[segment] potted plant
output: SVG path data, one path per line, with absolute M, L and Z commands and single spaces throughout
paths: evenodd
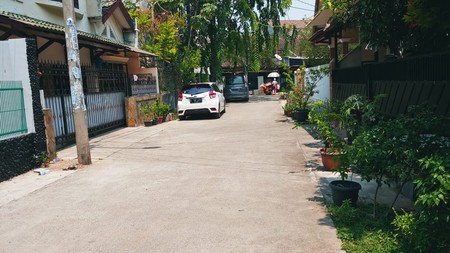
M 286 97 L 286 102 L 284 106 L 282 107 L 284 111 L 284 114 L 289 117 L 292 117 L 293 105 L 293 103 L 292 98 L 290 94 L 287 94 Z
M 294 100 L 295 98 L 293 113 L 293 118 L 300 122 L 304 122 L 307 120 L 311 105 L 310 101 L 314 94 L 318 94 L 319 92 L 317 89 L 318 82 L 327 74 L 328 74 L 329 70 L 327 67 L 323 67 L 306 69 L 303 67 L 296 72 L 300 78 L 300 82 L 299 86 L 294 89 Z
M 313 124 L 313 130 L 322 141 L 324 143 L 324 147 L 320 151 L 323 165 L 326 170 L 334 170 L 340 166 L 340 161 L 344 153 L 343 148 L 345 144 L 345 134 L 342 129 L 342 115 L 339 113 L 340 109 L 340 103 L 336 102 L 329 102 L 319 101 L 312 104 L 310 113 L 309 114 L 310 120 Z
M 357 182 L 347 180 L 348 175 L 351 170 L 347 154 L 348 145 L 346 141 L 346 132 L 343 128 L 345 119 L 342 113 L 342 104 L 338 101 L 329 102 L 319 101 L 311 106 L 310 118 L 313 123 L 315 123 L 313 130 L 314 129 L 318 136 L 324 142 L 324 148 L 320 149 L 321 156 L 323 165 L 326 170 L 334 171 L 340 174 L 341 179 L 332 181 L 329 184 L 331 189 L 333 202 L 337 205 L 341 205 L 345 200 L 349 200 L 354 207 L 356 205 L 361 185 Z
M 284 71 L 288 88 L 293 90 L 287 95 L 287 103 L 283 109 L 288 113 L 290 110 L 292 113 L 292 118 L 298 122 L 306 122 L 308 119 L 308 114 L 310 109 L 311 103 L 311 99 L 314 95 L 318 93 L 317 86 L 318 82 L 329 72 L 328 68 L 324 67 L 315 69 L 307 69 L 303 66 L 294 72 L 295 78 L 299 81 L 299 85 L 295 85 L 292 77 L 292 72 L 288 65 L 284 65 Z
M 148 104 L 141 104 L 139 107 L 139 109 L 142 115 L 142 119 L 145 126 L 152 126 L 154 123 L 154 119 L 155 117 L 150 105 Z
M 325 144 L 324 148 L 320 150 L 322 159 L 324 166 L 327 170 L 333 170 L 340 166 L 340 160 L 343 153 L 343 146 L 348 144 L 364 129 L 374 124 L 378 118 L 376 111 L 376 107 L 382 96 L 378 96 L 373 102 L 363 98 L 361 95 L 352 95 L 343 102 L 338 101 L 328 102 L 319 101 L 313 104 L 311 108 L 311 112 L 309 116 L 312 122 L 315 123 L 315 129 L 319 136 Z
M 158 124 L 160 124 L 164 121 L 164 117 L 170 112 L 170 105 L 163 103 L 158 99 L 157 99 L 151 104 L 150 109 L 150 111 L 154 114 L 158 121 Z
M 309 108 L 309 101 L 311 97 L 314 93 L 318 92 L 311 89 L 314 87 L 309 86 L 307 91 L 306 88 L 296 87 L 293 91 L 293 92 L 290 96 L 291 100 L 292 112 L 292 118 L 298 122 L 306 122 L 308 118 Z
M 344 200 L 350 199 L 352 205 L 356 205 L 358 195 L 361 185 L 357 182 L 347 180 L 349 171 L 356 172 L 365 180 L 373 177 L 377 183 L 376 195 L 386 174 L 384 170 L 383 162 L 387 162 L 387 157 L 376 160 L 371 160 L 387 150 L 390 144 L 388 140 L 384 139 L 383 131 L 374 126 L 378 119 L 376 108 L 383 95 L 379 95 L 372 101 L 367 100 L 360 95 L 352 95 L 343 102 L 338 105 L 338 109 L 333 109 L 337 107 L 330 106 L 325 118 L 328 118 L 328 122 L 335 122 L 334 127 L 332 123 L 321 127 L 326 129 L 327 126 L 332 125 L 335 130 L 338 125 L 340 130 L 340 138 L 344 137 L 346 141 L 340 143 L 340 150 L 341 154 L 336 168 L 335 169 L 341 176 L 341 180 L 336 180 L 329 183 L 332 190 L 333 202 L 340 206 Z M 331 151 L 327 149 L 321 153 L 327 154 Z M 319 116 L 318 124 L 321 124 Z M 355 139 L 356 143 L 351 142 Z M 375 152 L 371 153 L 372 148 Z M 329 139 L 334 140 L 330 136 Z M 365 173 L 361 173 L 363 169 Z
M 350 145 L 352 140 L 363 130 L 376 124 L 381 117 L 377 112 L 377 108 L 381 101 L 385 96 L 384 94 L 377 95 L 372 102 L 371 101 L 358 94 L 355 94 L 348 97 L 342 104 L 341 113 L 343 117 L 342 125 L 346 132 L 347 138 Z
M 390 186 L 392 182 L 400 183 L 400 188 L 397 197 L 406 182 L 413 180 L 415 174 L 419 167 L 419 160 L 440 150 L 444 147 L 448 146 L 448 138 L 443 137 L 442 120 L 426 108 L 415 108 L 407 113 L 396 118 L 381 120 L 376 125 L 369 127 L 364 130 L 354 139 L 347 152 L 349 164 L 353 169 L 355 173 L 358 173 L 362 179 L 369 182 L 373 180 L 378 184 L 375 192 L 373 216 L 376 216 L 376 206 L 379 188 L 384 184 Z M 391 206 L 393 206 L 397 198 L 396 196 Z
M 359 192 L 362 188 L 360 183 L 351 180 L 347 180 L 348 174 L 350 171 L 350 167 L 348 167 L 346 162 L 342 162 L 340 166 L 336 168 L 336 172 L 340 173 L 341 180 L 334 180 L 329 183 L 331 189 L 332 195 L 332 199 L 334 204 L 340 206 L 344 201 L 349 200 L 352 206 L 356 206 L 359 195 Z M 342 157 L 346 158 L 346 154 Z

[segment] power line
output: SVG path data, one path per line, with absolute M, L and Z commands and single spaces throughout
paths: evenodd
M 295 0 L 297 1 L 304 4 L 314 7 L 316 6 L 314 5 L 309 3 L 301 0 Z
M 314 10 L 302 8 L 300 7 L 290 6 L 290 8 L 298 9 L 301 10 L 310 11 L 314 11 Z

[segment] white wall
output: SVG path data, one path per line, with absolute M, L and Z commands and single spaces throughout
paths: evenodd
M 315 101 L 320 100 L 330 100 L 330 75 L 328 74 L 323 77 L 323 78 L 319 80 L 317 85 L 317 89 L 319 92 L 319 93 L 314 95 L 312 99 L 313 100 Z M 327 68 L 330 66 L 327 64 L 324 65 L 318 66 L 306 69 L 307 73 L 306 74 L 306 78 L 308 78 L 308 70 L 312 69 Z
M 0 10 L 1 10 L 31 17 L 41 20 L 61 25 L 64 25 L 62 3 L 54 1 L 48 0 L 0 0 Z M 92 0 L 79 0 L 79 8 L 75 9 L 76 23 L 77 30 L 79 30 L 91 33 L 95 33 L 94 27 L 91 24 L 88 19 L 86 1 L 94 1 Z
M 31 86 L 29 77 L 27 56 L 26 49 L 26 43 L 25 39 L 11 39 L 7 41 L 0 41 L 0 80 L 5 81 L 21 81 L 22 83 L 24 99 L 24 103 L 26 115 L 27 126 L 29 134 L 35 132 L 33 111 L 32 102 Z M 35 75 L 37 75 L 37 66 Z

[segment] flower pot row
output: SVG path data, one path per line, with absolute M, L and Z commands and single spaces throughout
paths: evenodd
M 173 120 L 173 113 L 170 113 L 166 116 L 158 116 L 158 117 L 151 120 L 144 121 L 144 125 L 147 126 L 151 126 L 163 123 L 164 122 L 170 121 Z

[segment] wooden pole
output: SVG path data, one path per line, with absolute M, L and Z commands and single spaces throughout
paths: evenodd
M 77 31 L 75 25 L 73 0 L 62 0 L 63 6 L 64 23 L 67 54 L 68 69 L 70 81 L 70 87 L 73 110 L 75 130 L 77 151 L 78 162 L 83 165 L 91 164 L 91 160 L 87 122 L 86 115 L 86 107 L 84 99 L 82 76 L 77 35 Z

